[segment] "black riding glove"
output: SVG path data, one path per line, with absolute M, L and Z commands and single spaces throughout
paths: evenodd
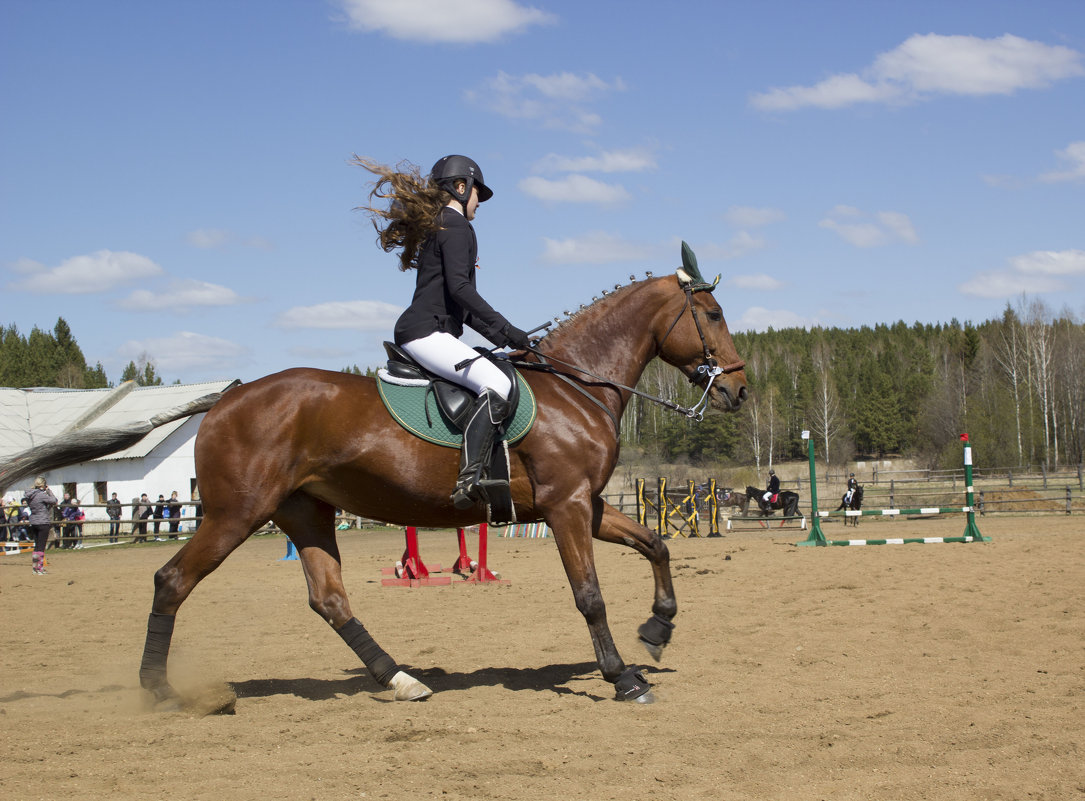
M 510 324 L 503 327 L 502 332 L 506 339 L 506 346 L 511 346 L 518 349 L 527 349 L 530 345 L 530 341 L 527 333 Z

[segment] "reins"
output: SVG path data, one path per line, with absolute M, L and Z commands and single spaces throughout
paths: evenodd
M 565 380 L 605 410 L 619 429 L 619 423 L 612 410 L 577 384 L 575 378 L 556 371 L 547 361 L 553 361 L 611 387 L 622 390 L 680 413 L 699 422 L 703 420 L 709 394 L 716 377 L 743 369 L 745 361 L 734 362 L 721 367 L 711 353 L 704 335 L 692 298 L 693 290 L 688 284 L 683 287 L 686 295 L 686 302 L 660 342 L 660 349 L 688 308 L 691 313 L 701 341 L 705 363 L 697 367 L 694 375 L 689 377 L 690 384 L 695 384 L 703 377 L 707 377 L 704 392 L 699 400 L 691 407 L 684 407 L 674 402 L 603 377 L 583 368 L 560 359 L 543 353 L 533 346 L 526 349 L 543 360 L 542 364 L 520 361 L 514 362 L 515 366 L 548 372 Z

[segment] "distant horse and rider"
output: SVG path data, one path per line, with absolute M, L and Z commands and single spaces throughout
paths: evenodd
M 397 525 L 463 527 L 487 520 L 486 506 L 458 509 L 449 498 L 461 468 L 456 451 L 424 440 L 398 425 L 379 397 L 377 378 L 298 367 L 205 398 L 126 429 L 85 429 L 21 454 L 0 467 L 0 489 L 21 477 L 102 456 L 132 445 L 160 424 L 204 412 L 193 453 L 204 518 L 198 530 L 154 575 L 154 594 L 140 674 L 141 684 L 159 703 L 177 697 L 167 679 L 167 663 L 177 612 L 195 588 L 270 519 L 295 543 L 308 587 L 308 604 L 356 653 L 380 685 L 394 689 L 396 700 L 421 700 L 432 692 L 380 648 L 352 611 L 343 580 L 335 526 L 336 509 Z M 532 429 L 508 448 L 510 473 L 508 488 L 519 521 L 545 521 L 552 531 L 578 609 L 585 619 L 601 673 L 619 700 L 652 701 L 651 687 L 639 670 L 622 660 L 610 630 L 593 554 L 593 538 L 634 548 L 650 562 L 655 586 L 650 618 L 638 628 L 639 639 L 657 661 L 671 638 L 677 610 L 667 546 L 655 532 L 633 521 L 601 498 L 618 460 L 619 421 L 645 368 L 656 356 L 681 371 L 703 395 L 702 402 L 722 411 L 736 412 L 748 395 L 746 375 L 711 284 L 701 276 L 692 253 L 683 243 L 683 266 L 677 273 L 637 281 L 611 292 L 561 323 L 533 346 L 512 355 L 538 406 Z M 772 507 L 795 515 L 799 496 L 783 491 Z M 654 398 L 697 418 L 701 411 Z M 394 625 L 394 612 L 385 612 L 382 628 Z
M 848 510 L 853 511 L 860 511 L 862 507 L 864 493 L 864 489 L 862 485 L 857 484 L 848 490 L 842 497 L 840 505 L 834 511 Z M 845 515 L 844 520 L 846 526 L 850 520 L 853 526 L 858 526 L 860 515 Z
M 799 497 L 798 493 L 787 490 L 782 490 L 771 495 L 767 501 L 764 497 L 765 491 L 748 485 L 746 491 L 747 498 L 756 501 L 756 513 L 765 516 L 770 516 L 777 510 L 783 510 L 783 517 L 794 517 L 798 515 Z M 754 507 L 748 504 L 748 513 L 754 514 Z

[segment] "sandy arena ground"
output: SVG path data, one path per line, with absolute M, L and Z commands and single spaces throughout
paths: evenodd
M 621 799 L 625 801 L 718 799 L 843 800 L 1085 799 L 1085 516 L 979 519 L 992 543 L 796 549 L 796 529 L 732 533 L 723 539 L 674 540 L 671 550 L 680 610 L 674 639 L 660 664 L 646 667 L 659 701 L 650 706 L 617 703 L 597 671 L 585 625 L 575 607 L 552 539 L 491 539 L 489 562 L 511 585 L 384 589 L 379 576 L 403 551 L 399 532 L 350 533 L 340 538 L 354 611 L 389 652 L 437 691 L 425 703 L 397 703 L 377 687 L 341 640 L 309 610 L 299 563 L 278 561 L 286 549 L 283 537 L 252 538 L 199 587 L 179 614 L 170 667 L 175 686 L 201 701 L 237 692 L 233 715 L 147 711 L 136 679 L 155 572 L 177 544 L 49 553 L 50 575 L 32 576 L 29 555 L 0 557 L 0 728 L 4 744 L 0 797 L 4 799 L 403 799 Z M 598 543 L 596 553 L 612 630 L 627 662 L 647 663 L 634 631 L 650 612 L 651 580 L 647 564 L 631 550 Z M 958 516 L 934 520 L 865 520 L 857 536 L 957 536 L 965 522 Z M 457 552 L 453 532 L 422 533 L 423 560 L 449 565 Z M 844 538 L 841 523 L 826 525 L 829 538 Z

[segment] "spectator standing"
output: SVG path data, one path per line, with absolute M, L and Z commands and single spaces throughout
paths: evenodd
M 63 495 L 63 499 L 54 510 L 53 515 L 54 520 L 63 521 L 61 526 L 57 528 L 59 533 L 57 548 L 66 549 L 72 547 L 73 543 L 70 537 L 70 530 L 68 514 L 69 508 L 71 504 L 71 494 L 66 491 Z
M 83 521 L 86 515 L 80 507 L 78 498 L 69 498 L 68 504 L 64 508 L 62 513 L 65 520 L 64 533 L 67 548 L 74 549 L 83 549 Z
M 159 536 L 160 532 L 160 526 L 166 516 L 166 503 L 164 495 L 160 494 L 154 508 L 154 513 L 153 532 L 155 535 L 155 539 L 160 541 L 165 539 Z
M 147 494 L 143 493 L 139 498 L 133 498 L 132 508 L 133 508 L 132 514 L 133 526 L 132 532 L 136 535 L 133 540 L 134 543 L 147 541 L 147 519 L 152 513 L 152 508 Z
M 181 503 L 178 498 L 178 491 L 173 491 L 170 498 L 166 503 L 166 515 L 169 520 L 169 539 L 176 540 L 178 536 L 182 507 Z
M 13 496 L 4 507 L 4 520 L 6 524 L 5 531 L 5 539 L 15 542 L 19 539 L 20 506 Z
M 45 575 L 46 571 L 44 566 L 45 550 L 52 524 L 52 513 L 58 502 L 56 497 L 48 487 L 44 476 L 38 476 L 35 480 L 33 488 L 27 492 L 24 498 L 30 511 L 30 523 L 34 536 L 33 571 L 35 575 Z
M 110 519 L 109 528 L 109 543 L 114 544 L 119 541 L 120 525 L 120 520 L 122 512 L 122 506 L 115 491 L 105 505 L 107 517 Z

